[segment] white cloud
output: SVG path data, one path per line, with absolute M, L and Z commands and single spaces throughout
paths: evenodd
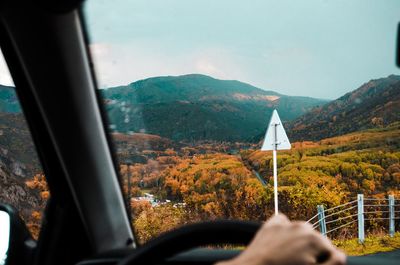
M 196 69 L 200 72 L 206 73 L 206 74 L 214 76 L 220 74 L 220 70 L 211 62 L 206 59 L 199 59 L 196 63 Z
M 208 48 L 186 51 L 181 51 L 174 54 L 169 50 L 165 49 L 161 43 L 150 45 L 147 43 L 142 45 L 139 41 L 134 44 L 128 44 L 120 45 L 108 43 L 99 43 L 91 44 L 90 47 L 95 65 L 98 80 L 100 88 L 129 84 L 130 83 L 138 80 L 156 76 L 177 75 L 196 73 L 204 74 L 223 79 L 238 79 L 243 80 L 243 76 L 241 66 L 235 59 L 230 52 L 222 49 L 214 48 Z

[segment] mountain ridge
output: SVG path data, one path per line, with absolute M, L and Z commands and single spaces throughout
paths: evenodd
M 0 112 L 14 113 L 18 113 L 22 111 L 21 110 L 15 91 L 14 87 L 10 86 L 2 85 L 0 83 Z
M 126 85 L 121 85 L 113 87 L 103 88 L 102 91 L 113 90 L 120 90 L 130 86 L 133 90 L 134 89 L 140 88 L 141 85 L 151 81 L 152 83 L 161 81 L 163 82 L 167 81 L 169 82 L 174 81 L 178 79 L 183 80 L 190 80 L 192 83 L 196 81 L 210 80 L 221 83 L 226 83 L 231 91 L 238 92 L 234 90 L 240 87 L 241 90 L 245 89 L 247 93 L 260 93 L 264 95 L 274 96 L 281 97 L 290 97 L 308 99 L 313 99 L 327 102 L 331 99 L 315 98 L 308 96 L 293 96 L 282 94 L 278 92 L 272 90 L 268 90 L 254 86 L 245 82 L 233 79 L 220 79 L 205 75 L 201 74 L 187 74 L 175 76 L 173 75 L 151 77 L 135 81 L 130 83 Z M 269 101 L 274 101 L 273 99 Z M 215 90 L 212 92 L 216 92 Z
M 149 78 L 133 82 L 126 86 L 121 86 L 100 90 L 109 118 L 111 131 L 122 133 L 144 133 L 153 134 L 176 141 L 193 141 L 202 140 L 256 142 L 263 137 L 268 121 L 273 109 L 277 109 L 284 123 L 291 141 L 318 140 L 365 129 L 385 126 L 400 119 L 400 76 L 392 75 L 383 78 L 373 79 L 365 83 L 358 88 L 330 102 L 324 100 L 307 97 L 289 96 L 270 90 L 264 90 L 237 80 L 221 80 L 209 76 L 197 74 L 190 74 L 179 76 L 166 76 Z M 0 86 L 0 112 L 19 114 L 21 110 L 13 87 Z
M 270 115 L 275 108 L 279 110 L 282 120 L 290 120 L 295 118 L 316 106 L 326 103 L 328 101 L 306 97 L 288 96 L 273 91 L 269 91 L 235 80 L 220 80 L 208 76 L 196 74 L 179 76 L 156 77 L 137 81 L 126 86 L 120 86 L 101 90 L 112 127 L 115 131 L 124 133 L 129 132 L 140 132 L 153 134 L 179 141 L 201 140 L 205 139 L 226 141 L 250 141 L 265 129 Z
M 317 107 L 313 109 L 309 112 L 285 124 L 289 137 L 295 141 L 310 140 L 318 140 L 336 136 L 357 131 L 379 127 L 383 127 L 400 120 L 400 76 L 394 75 L 389 75 L 388 77 L 373 79 L 365 83 L 356 89 L 323 106 Z

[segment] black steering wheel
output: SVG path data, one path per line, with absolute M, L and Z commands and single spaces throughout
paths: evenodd
M 205 222 L 188 225 L 166 233 L 138 248 L 130 255 L 119 263 L 119 265 L 154 265 L 163 261 L 175 255 L 193 248 L 206 245 L 219 244 L 240 244 L 247 245 L 261 226 L 261 224 L 256 222 L 244 221 L 225 220 L 221 221 Z

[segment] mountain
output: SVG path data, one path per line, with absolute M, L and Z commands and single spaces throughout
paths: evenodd
M 33 176 L 33 174 L 40 172 L 40 165 L 36 151 L 28 128 L 22 113 L 0 113 L 0 153 L 8 156 L 11 160 L 17 162 L 12 164 L 16 175 L 24 178 Z
M 288 135 L 291 141 L 312 140 L 318 140 L 357 131 L 373 128 L 379 128 L 400 120 L 400 76 L 391 75 L 387 77 L 369 81 L 357 89 L 323 106 L 314 108 L 309 112 L 298 118 L 285 124 Z
M 30 188 L 24 183 L 36 174 L 41 172 L 40 164 L 27 126 L 24 118 L 21 113 L 8 113 L 0 112 L 0 202 L 10 204 L 17 208 L 26 221 L 30 217 L 32 210 L 37 210 L 42 201 L 37 191 Z
M 0 202 L 10 204 L 17 208 L 19 212 L 25 219 L 28 218 L 32 210 L 37 208 L 40 204 L 40 197 L 37 191 L 31 189 L 26 186 L 25 181 L 33 177 L 26 165 L 15 159 L 11 156 L 9 151 L 3 147 L 0 147 Z
M 291 141 L 318 140 L 366 129 L 383 127 L 400 119 L 400 76 L 393 75 L 367 82 L 357 89 L 331 102 L 307 97 L 294 97 L 283 95 L 273 91 L 266 91 L 242 82 L 231 80 L 219 80 L 205 75 L 191 74 L 192 75 L 157 77 L 138 81 L 127 85 L 101 90 L 113 132 L 125 133 L 129 132 L 151 134 L 177 141 L 207 140 L 226 141 L 256 141 L 262 138 L 272 110 L 276 108 L 279 112 Z M 31 155 L 18 151 L 20 142 L 14 140 L 13 126 L 20 124 L 18 116 L 21 111 L 13 87 L 0 86 L 0 112 L 8 117 L 0 116 L 0 124 L 6 124 L 6 128 L 0 128 L 0 135 L 7 130 L 7 137 L 0 137 L 0 146 L 4 146 L 13 153 L 18 152 L 29 162 Z
M 136 132 L 154 134 L 177 141 L 207 140 L 228 141 L 247 141 L 264 132 L 273 109 L 276 108 L 279 112 L 282 120 L 291 120 L 305 113 L 315 107 L 326 103 L 326 100 L 304 97 L 295 97 L 283 95 L 272 91 L 266 91 L 242 82 L 231 80 L 219 80 L 208 76 L 196 74 L 191 75 L 158 77 L 137 81 L 126 86 L 122 86 L 105 89 L 101 91 L 103 96 L 112 129 L 117 132 Z

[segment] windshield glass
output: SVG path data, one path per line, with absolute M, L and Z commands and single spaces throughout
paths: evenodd
M 400 243 L 399 225 L 400 143 L 400 74 L 394 63 L 397 25 L 400 20 L 400 1 L 320 1 L 195 1 L 143 1 L 100 1 L 86 1 L 85 15 L 91 41 L 90 49 L 95 65 L 100 92 L 109 122 L 108 126 L 118 159 L 122 186 L 132 215 L 132 222 L 140 241 L 144 242 L 163 232 L 187 223 L 225 218 L 262 221 L 274 214 L 276 208 L 273 183 L 277 183 L 279 211 L 292 219 L 309 221 L 315 228 L 325 234 L 349 254 L 360 255 L 396 248 Z
M 9 205 L 14 207 L 24 221 L 34 239 L 38 239 L 41 226 L 42 218 L 47 201 L 50 195 L 40 161 L 26 120 L 17 93 L 14 83 L 6 63 L 1 50 L 0 51 L 0 203 Z M 8 237 L 1 233 L 0 240 L 0 265 L 4 263 L 6 259 L 6 252 L 8 248 Z M 4 220 L 0 224 L 2 230 L 7 226 Z

